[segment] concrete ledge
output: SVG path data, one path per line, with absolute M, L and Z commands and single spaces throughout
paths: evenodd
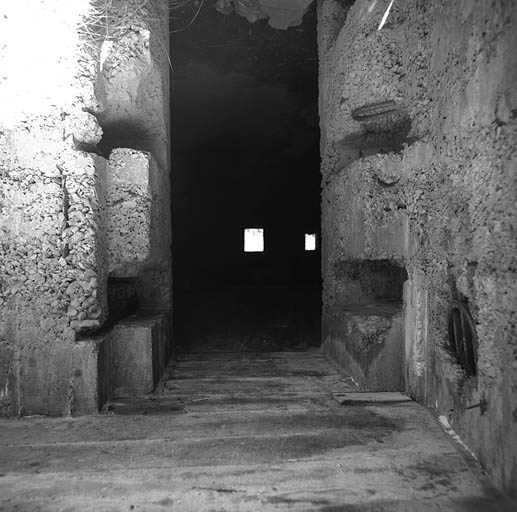
M 133 315 L 126 318 L 102 334 L 76 342 L 73 351 L 73 364 L 70 380 L 70 413 L 78 415 L 95 414 L 113 397 L 136 396 L 151 392 L 158 384 L 168 362 L 173 355 L 170 341 L 170 329 L 169 314 L 164 312 Z
M 387 317 L 384 311 L 380 314 L 376 314 L 370 310 L 363 312 L 356 311 L 341 311 L 330 319 L 328 331 L 321 350 L 354 378 L 361 389 L 371 391 L 398 391 L 403 390 L 404 383 L 403 368 L 403 334 L 402 311 Z
M 168 317 L 164 313 L 150 316 L 133 315 L 116 324 L 111 332 L 111 352 L 110 356 L 111 376 L 111 387 L 113 395 L 117 397 L 142 395 L 151 392 L 156 387 L 168 361 L 170 355 L 168 330 L 169 332 Z

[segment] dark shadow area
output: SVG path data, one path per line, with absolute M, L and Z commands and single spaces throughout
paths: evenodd
M 155 136 L 144 129 L 139 123 L 132 121 L 126 121 L 124 122 L 105 122 L 101 123 L 103 131 L 103 136 L 100 142 L 97 146 L 99 153 L 106 158 L 108 158 L 112 150 L 118 148 L 130 148 L 135 150 L 152 152 Z
M 283 31 L 275 30 L 262 21 L 251 24 L 237 15 L 224 16 L 207 6 L 187 30 L 171 35 L 172 81 L 172 149 L 173 269 L 175 339 L 181 350 L 278 350 L 320 343 L 321 290 L 319 237 L 320 227 L 320 192 L 316 17 L 314 10 L 306 15 L 303 25 Z M 246 228 L 264 228 L 264 252 L 244 253 L 244 232 Z M 305 234 L 315 234 L 318 241 L 315 251 L 305 251 Z
M 359 305 L 363 303 L 397 303 L 402 305 L 404 283 L 407 279 L 407 272 L 404 268 L 392 263 L 388 260 L 347 260 L 336 263 L 334 272 L 335 278 L 347 284 L 344 287 L 348 294 L 350 303 Z
M 112 324 L 115 324 L 123 318 L 135 313 L 139 306 L 137 291 L 137 278 L 108 278 L 108 308 L 110 319 L 112 320 Z
M 138 282 L 137 278 L 118 278 L 110 277 L 108 280 L 107 292 L 108 308 L 108 315 L 100 327 L 84 329 L 78 333 L 77 340 L 82 340 L 104 335 L 110 331 L 121 320 L 137 313 L 140 305 L 138 298 Z
M 242 286 L 231 289 L 194 290 L 187 292 L 183 290 L 175 312 L 175 331 L 180 345 L 179 350 L 185 352 L 221 351 L 222 352 L 304 350 L 311 346 L 320 346 L 320 296 L 316 293 L 316 289 L 305 286 L 294 287 L 284 286 L 272 287 L 262 286 L 254 287 Z

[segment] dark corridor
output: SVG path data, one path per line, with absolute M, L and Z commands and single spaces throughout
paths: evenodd
M 271 29 L 264 20 L 251 24 L 236 14 L 226 16 L 207 6 L 187 29 L 181 30 L 189 20 L 189 12 L 174 12 L 171 41 L 172 79 L 172 173 L 174 320 L 176 344 L 180 351 L 267 351 L 303 348 L 320 344 L 321 290 L 320 265 L 320 192 L 316 17 L 314 10 L 306 15 L 303 25 L 283 31 Z M 244 252 L 244 231 L 248 228 L 263 228 L 263 252 Z M 305 234 L 316 235 L 316 250 L 305 251 Z

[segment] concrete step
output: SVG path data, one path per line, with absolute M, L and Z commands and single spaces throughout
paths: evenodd
M 113 397 L 135 397 L 150 393 L 156 388 L 172 353 L 170 345 L 169 314 L 161 312 L 148 312 L 144 314 L 140 313 L 124 318 L 108 330 L 77 342 L 74 353 L 76 373 L 74 379 L 73 414 L 95 414 Z

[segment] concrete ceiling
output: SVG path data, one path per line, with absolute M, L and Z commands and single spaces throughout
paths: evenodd
M 297 26 L 301 24 L 303 17 L 313 0 L 217 0 L 214 5 L 218 11 L 227 14 L 233 11 L 242 16 L 252 23 L 260 19 L 267 19 L 270 26 L 276 29 L 285 30 L 291 26 Z
M 275 30 L 263 19 L 251 24 L 234 12 L 223 16 L 212 6 L 206 5 L 200 12 L 193 23 L 185 30 L 180 30 L 192 15 L 191 6 L 172 21 L 171 43 L 173 107 L 173 138 L 175 150 L 203 142 L 203 146 L 219 147 L 226 144 L 233 147 L 251 147 L 269 151 L 300 154 L 319 146 L 317 104 L 318 91 L 317 78 L 318 67 L 316 33 L 316 13 L 313 5 L 305 15 L 301 25 L 284 31 Z
M 269 84 L 282 83 L 298 93 L 305 93 L 313 99 L 317 96 L 317 83 L 318 63 L 316 33 L 316 14 L 314 5 L 305 15 L 300 26 L 290 28 L 284 31 L 273 30 L 263 19 L 251 24 L 235 13 L 224 16 L 216 10 L 214 5 L 203 5 L 192 24 L 187 25 L 192 19 L 194 7 L 190 2 L 182 10 L 172 11 L 171 28 L 171 53 L 173 68 L 173 76 L 180 74 L 185 66 L 194 62 L 217 66 L 218 70 L 223 73 L 237 73 L 249 75 L 261 82 Z

